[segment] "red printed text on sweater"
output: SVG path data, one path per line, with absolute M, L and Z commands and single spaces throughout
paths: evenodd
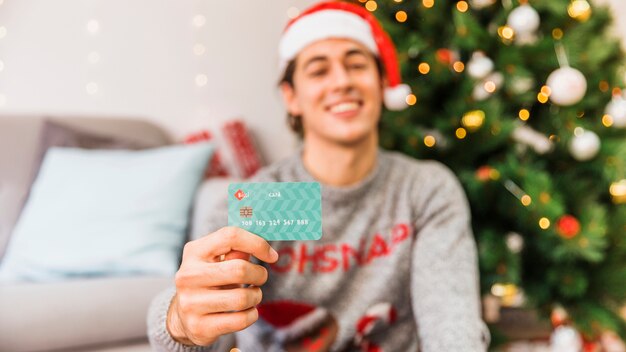
M 302 274 L 306 269 L 316 273 L 329 273 L 339 270 L 348 271 L 353 265 L 362 266 L 370 264 L 375 258 L 387 256 L 394 251 L 397 245 L 407 240 L 411 236 L 412 228 L 406 224 L 398 224 L 393 227 L 391 234 L 386 236 L 376 233 L 371 240 L 362 239 L 357 247 L 347 243 L 311 245 L 306 243 L 299 243 L 294 246 L 281 247 L 278 251 L 280 258 L 278 262 L 270 265 L 271 269 L 279 273 L 283 273 L 295 270 Z

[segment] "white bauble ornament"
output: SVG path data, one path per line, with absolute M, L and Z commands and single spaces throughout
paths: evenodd
M 544 154 L 552 151 L 553 147 L 553 143 L 548 137 L 541 133 L 524 124 L 515 128 L 511 135 L 512 139 L 521 144 L 532 147 L 536 153 L 540 154 Z
M 509 15 L 507 21 L 507 25 L 513 29 L 517 35 L 524 35 L 532 33 L 536 31 L 539 27 L 540 23 L 540 19 L 539 15 L 536 10 L 529 5 L 525 4 L 518 7 L 513 10 Z
M 510 87 L 510 91 L 515 94 L 522 94 L 527 92 L 531 89 L 532 89 L 535 84 L 535 80 L 531 77 L 514 77 L 511 82 Z
M 549 97 L 552 102 L 558 105 L 565 106 L 569 106 L 578 103 L 585 95 L 587 87 L 587 82 L 583 74 L 579 71 L 570 67 L 562 67 L 552 72 L 547 79 L 547 84 L 551 92 Z
M 619 96 L 613 98 L 606 107 L 605 113 L 611 116 L 613 122 L 613 126 L 619 128 L 626 128 L 626 101 L 623 97 Z
M 485 90 L 483 82 L 477 82 L 475 86 L 474 87 L 472 94 L 472 98 L 476 101 L 483 101 L 489 98 L 492 94 Z
M 480 10 L 481 9 L 488 7 L 492 5 L 497 1 L 495 0 L 469 0 L 470 6 L 474 9 Z
M 515 37 L 515 43 L 518 45 L 531 45 L 535 44 L 538 40 L 538 36 L 534 33 L 530 33 L 526 34 L 522 34 Z
M 586 130 L 582 130 L 582 132 L 578 131 L 577 130 L 576 134 L 569 144 L 569 150 L 572 155 L 576 160 L 581 161 L 586 161 L 591 159 L 596 156 L 600 148 L 600 139 L 597 134 L 591 131 Z
M 474 79 L 483 79 L 492 72 L 494 68 L 494 64 L 492 60 L 486 56 L 483 52 L 478 51 L 473 53 L 471 58 L 467 64 L 467 71 L 470 76 Z
M 520 253 L 524 246 L 524 241 L 523 237 L 519 234 L 514 232 L 511 232 L 506 235 L 506 244 L 509 249 L 512 253 Z
M 580 335 L 574 328 L 567 326 L 558 326 L 552 333 L 550 339 L 550 346 L 552 352 L 580 352 L 582 349 L 582 340 Z
M 504 76 L 502 73 L 498 72 L 494 72 L 490 74 L 484 79 L 484 80 L 483 84 L 487 82 L 493 82 L 493 85 L 494 83 L 496 89 L 500 88 L 504 82 Z

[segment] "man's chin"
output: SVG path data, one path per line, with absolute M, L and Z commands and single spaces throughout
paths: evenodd
M 356 148 L 362 146 L 366 144 L 374 138 L 375 138 L 375 133 L 370 132 L 352 133 L 348 133 L 336 136 L 330 139 L 335 143 L 346 148 Z

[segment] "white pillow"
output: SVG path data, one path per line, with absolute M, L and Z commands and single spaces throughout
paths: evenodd
M 191 204 L 213 149 L 212 144 L 202 143 L 189 146 L 173 146 L 141 151 L 91 150 L 68 148 L 51 148 L 46 155 L 25 207 L 12 234 L 7 251 L 0 265 L 0 281 L 53 281 L 74 277 L 114 275 L 146 274 L 171 275 L 176 271 L 189 220 Z

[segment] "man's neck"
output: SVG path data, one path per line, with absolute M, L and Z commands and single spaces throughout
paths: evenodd
M 378 140 L 377 135 L 373 135 L 371 138 L 367 138 L 353 145 L 340 145 L 331 142 L 309 139 L 305 138 L 302 158 L 304 166 L 313 177 L 322 183 L 331 186 L 347 186 L 357 183 L 362 180 L 375 168 L 377 160 Z

